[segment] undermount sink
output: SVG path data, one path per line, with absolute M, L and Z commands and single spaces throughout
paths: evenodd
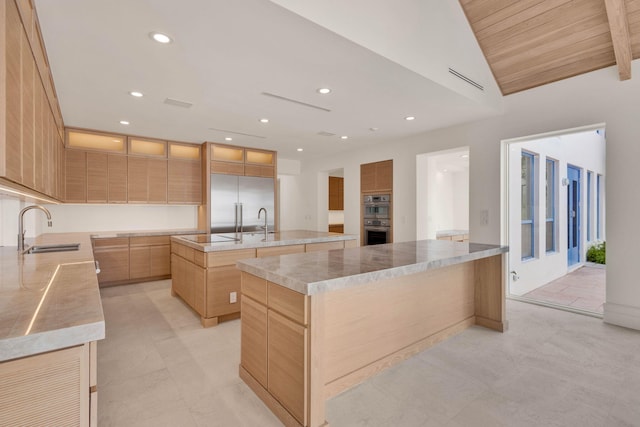
M 23 253 L 27 254 L 48 253 L 54 252 L 73 251 L 79 250 L 80 243 L 68 243 L 64 244 L 58 244 L 40 245 L 36 245 L 29 248 Z

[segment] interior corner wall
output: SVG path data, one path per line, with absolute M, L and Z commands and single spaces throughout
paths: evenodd
M 317 172 L 342 168 L 345 172 L 345 233 L 359 234 L 360 228 L 360 164 L 390 159 L 394 160 L 394 242 L 408 241 L 416 239 L 416 155 L 468 145 L 470 153 L 469 179 L 469 218 L 470 240 L 474 242 L 499 244 L 501 240 L 500 199 L 501 141 L 510 139 L 606 122 L 607 142 L 607 263 L 607 303 L 605 307 L 605 320 L 615 323 L 624 323 L 630 316 L 638 319 L 640 329 L 640 287 L 635 285 L 640 274 L 640 264 L 634 260 L 640 233 L 632 227 L 640 210 L 640 197 L 635 187 L 640 180 L 640 170 L 637 166 L 637 160 L 640 156 L 640 121 L 634 108 L 640 88 L 640 78 L 619 82 L 616 67 L 611 67 L 504 97 L 505 110 L 503 114 L 474 122 L 428 132 L 398 140 L 391 140 L 359 150 L 341 152 L 324 158 L 302 162 L 301 173 L 297 178 L 304 195 L 287 207 L 299 217 L 310 214 L 314 219 L 309 225 L 317 224 L 314 218 L 320 214 L 317 202 Z M 607 312 L 611 307 L 624 306 L 624 316 L 608 317 Z M 633 74 L 640 75 L 640 60 L 632 62 Z M 481 221 L 485 211 L 488 221 Z

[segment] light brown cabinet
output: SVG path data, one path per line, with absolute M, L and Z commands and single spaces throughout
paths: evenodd
M 169 142 L 168 179 L 168 202 L 179 204 L 202 204 L 202 170 L 200 156 L 200 147 L 192 145 Z
M 361 192 L 380 192 L 385 191 L 390 193 L 393 189 L 393 160 L 387 160 L 385 161 L 370 163 L 361 165 Z
M 65 201 L 69 203 L 85 203 L 87 199 L 87 171 L 86 152 L 78 150 L 65 150 Z
M 329 176 L 328 193 L 328 202 L 329 210 L 344 210 L 344 178 L 338 177 Z
M 34 192 L 61 200 L 63 187 L 59 184 L 64 173 L 63 159 L 60 155 L 62 121 L 57 100 L 54 95 L 49 69 L 41 46 L 41 36 L 35 21 L 35 17 L 30 2 L 17 3 L 13 1 L 5 1 L 0 8 L 0 68 L 0 113 L 0 179 L 4 184 L 23 191 Z
M 127 159 L 125 155 L 109 154 L 97 151 L 90 151 L 71 149 L 65 149 L 65 201 L 69 203 L 123 203 L 127 201 Z
M 108 154 L 96 152 L 86 152 L 86 167 L 87 197 L 86 201 L 90 203 L 106 203 L 108 200 Z
M 123 155 L 108 154 L 108 183 L 107 187 L 108 191 L 108 203 L 125 203 L 128 201 L 127 190 L 127 157 Z
M 6 426 L 29 425 L 59 425 L 90 426 L 97 425 L 97 407 L 96 342 L 91 343 L 0 363 L 0 409 L 0 425 Z
M 129 279 L 134 280 L 142 279 L 146 280 L 167 278 L 171 275 L 170 258 L 170 236 L 150 236 L 148 237 L 130 237 L 129 242 L 129 260 L 130 268 Z
M 124 283 L 128 281 L 130 277 L 129 250 L 129 237 L 119 237 L 117 238 L 101 238 L 93 240 L 93 251 L 95 260 L 98 262 L 100 270 L 98 277 L 98 281 L 101 286 Z
M 128 199 L 128 203 L 167 203 L 167 160 L 143 157 L 129 156 L 127 164 L 127 177 Z
M 216 173 L 246 176 L 269 177 L 275 177 L 276 173 L 276 152 L 272 151 L 210 143 L 211 156 L 210 173 Z

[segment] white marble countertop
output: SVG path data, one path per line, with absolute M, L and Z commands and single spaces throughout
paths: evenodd
M 204 234 L 207 232 L 195 229 L 166 229 L 164 230 L 141 230 L 119 231 L 106 231 L 90 233 L 91 237 L 97 239 L 104 238 L 127 237 L 137 237 L 158 236 L 189 235 Z
M 105 325 L 89 233 L 52 234 L 39 235 L 34 244 L 81 243 L 78 251 L 31 254 L 20 254 L 15 247 L 0 247 L 0 362 L 99 340 L 105 338 Z
M 317 243 L 337 241 L 356 240 L 359 236 L 338 233 L 322 232 L 307 230 L 287 230 L 268 234 L 268 238 L 264 242 L 264 232 L 236 233 L 222 233 L 201 235 L 185 236 L 173 236 L 172 240 L 179 242 L 200 251 L 207 252 L 280 246 Z
M 237 262 L 237 267 L 241 270 L 307 295 L 332 291 L 380 280 L 398 277 L 501 254 L 509 251 L 506 246 L 436 240 L 423 240 L 419 241 L 395 243 L 334 250 L 241 260 Z
M 437 231 L 436 233 L 436 237 L 442 237 L 449 236 L 462 235 L 469 234 L 469 230 L 455 229 L 451 229 L 449 230 L 445 230 Z

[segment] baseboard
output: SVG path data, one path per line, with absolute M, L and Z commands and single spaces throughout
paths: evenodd
M 604 316 L 603 318 L 604 322 L 633 329 L 640 330 L 640 307 L 637 307 L 606 302 L 604 305 Z

